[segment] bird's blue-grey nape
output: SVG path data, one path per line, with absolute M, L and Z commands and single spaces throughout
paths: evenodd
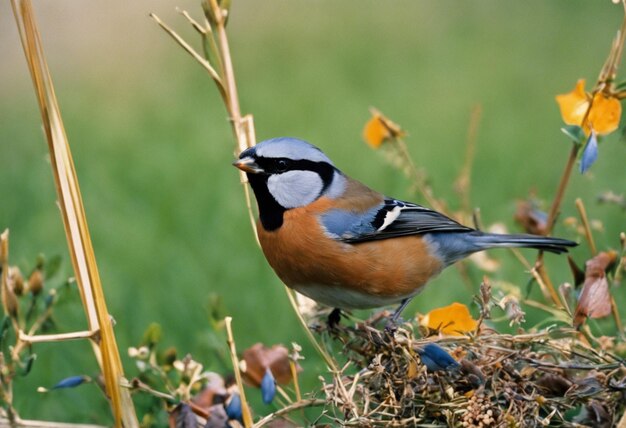
M 260 142 L 255 147 L 255 152 L 257 156 L 267 158 L 287 158 L 293 160 L 308 160 L 314 162 L 325 162 L 331 165 L 334 165 L 330 159 L 317 147 L 303 140 L 291 137 L 278 137 Z

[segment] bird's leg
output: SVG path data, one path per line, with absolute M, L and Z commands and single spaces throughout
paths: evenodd
M 328 328 L 332 330 L 333 329 L 334 329 L 339 325 L 341 317 L 341 309 L 339 308 L 334 308 L 328 316 L 327 320 Z
M 394 330 L 397 328 L 397 324 L 401 314 L 411 300 L 411 298 L 406 298 L 401 301 L 401 302 L 399 306 L 394 312 L 391 317 L 388 321 L 385 327 L 386 330 Z

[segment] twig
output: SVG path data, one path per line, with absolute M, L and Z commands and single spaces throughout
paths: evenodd
M 482 106 L 478 104 L 472 108 L 469 127 L 468 128 L 466 140 L 466 151 L 463 165 L 461 169 L 458 177 L 455 183 L 455 189 L 461 198 L 461 205 L 463 210 L 468 213 L 471 211 L 470 202 L 471 174 L 475 153 L 479 125 L 482 115 Z
M 305 327 L 304 329 L 307 336 L 317 351 L 323 359 L 328 367 L 329 370 L 333 372 L 338 372 L 338 369 L 334 360 L 316 339 L 311 331 L 308 327 L 306 322 L 298 307 L 297 303 L 293 294 L 296 292 L 291 290 L 285 285 L 285 290 L 296 315 L 301 324 Z
M 537 262 L 538 263 L 535 267 L 530 270 L 531 274 L 535 279 L 540 286 L 545 298 L 554 302 L 557 307 L 561 307 L 563 306 L 558 294 L 543 267 L 543 263 Z
M 0 426 L 5 427 L 20 428 L 24 427 L 25 428 L 107 428 L 104 426 L 100 425 L 76 423 L 69 423 L 55 422 L 35 420 L 29 420 L 17 418 L 15 421 L 11 422 L 3 414 L 0 418 Z
M 251 427 L 254 428 L 258 428 L 262 427 L 266 425 L 273 420 L 281 416 L 297 410 L 302 409 L 308 407 L 321 406 L 326 404 L 326 400 L 322 399 L 308 399 L 304 400 L 297 401 L 268 415 L 264 417 Z
M 579 213 L 584 230 L 586 239 L 590 247 L 591 252 L 594 257 L 597 253 L 597 249 L 593 237 L 586 211 L 583 201 L 579 197 L 575 201 L 576 207 Z
M 220 77 L 208 61 L 200 56 L 192 47 L 173 30 L 162 21 L 154 13 L 150 13 L 150 17 L 182 47 L 187 52 L 201 65 L 204 67 L 216 84 L 221 96 L 225 101 L 227 98 L 226 91 Z
M 19 331 L 19 340 L 28 344 L 38 343 L 55 342 L 74 340 L 83 339 L 90 339 L 97 335 L 100 331 L 84 331 L 65 333 L 56 334 L 34 335 L 25 334 L 23 331 Z
M 232 317 L 226 317 L 224 321 L 227 333 L 227 340 L 236 381 L 240 395 L 243 419 L 244 427 L 249 428 L 253 425 L 250 410 L 245 396 L 245 392 L 243 387 L 243 383 L 239 366 L 239 361 L 236 353 L 236 349 L 232 329 Z

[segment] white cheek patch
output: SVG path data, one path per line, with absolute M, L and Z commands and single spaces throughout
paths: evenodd
M 295 170 L 270 176 L 267 183 L 269 191 L 279 205 L 287 209 L 299 207 L 306 205 L 316 200 L 320 194 L 323 188 L 323 181 L 317 172 L 301 170 Z
M 399 206 L 395 206 L 391 211 L 387 212 L 386 216 L 385 216 L 383 224 L 376 230 L 380 232 L 386 228 L 396 220 L 400 214 L 403 208 Z

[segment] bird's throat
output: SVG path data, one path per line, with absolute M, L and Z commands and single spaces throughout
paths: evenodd
M 279 204 L 278 204 L 269 191 L 267 183 L 269 175 L 255 174 L 248 173 L 247 176 L 255 195 L 258 205 L 260 221 L 264 229 L 268 231 L 276 230 L 282 226 L 284 213 L 287 210 Z

